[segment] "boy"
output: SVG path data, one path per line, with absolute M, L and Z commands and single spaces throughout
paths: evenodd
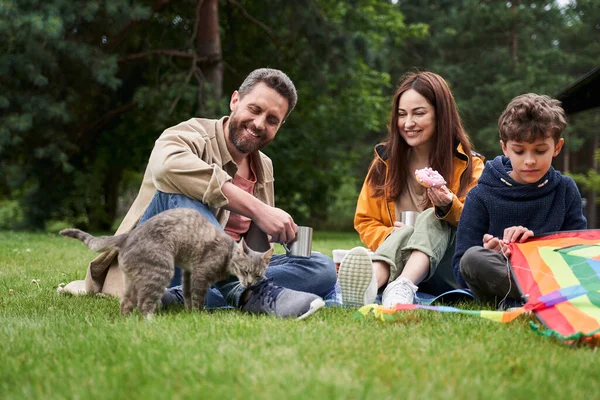
M 551 166 L 552 159 L 559 154 L 565 141 L 560 136 L 566 125 L 566 116 L 558 101 L 547 96 L 530 93 L 513 98 L 498 120 L 500 142 L 504 155 L 487 162 L 478 184 L 467 196 L 457 232 L 456 249 L 453 261 L 454 273 L 459 283 L 470 288 L 477 297 L 483 300 L 496 302 L 506 297 L 519 302 L 521 297 L 516 285 L 511 284 L 508 263 L 510 254 L 507 243 L 522 242 L 533 236 L 554 232 L 586 229 L 587 223 L 582 213 L 582 204 L 579 192 L 573 180 L 569 177 L 562 175 Z

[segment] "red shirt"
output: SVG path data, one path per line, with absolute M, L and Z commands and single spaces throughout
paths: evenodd
M 241 236 L 247 232 L 251 222 L 250 218 L 231 212 L 227 223 L 224 229 L 226 233 L 230 235 L 236 242 L 240 240 Z M 251 165 L 250 170 L 251 174 L 250 179 L 246 179 L 237 174 L 233 178 L 232 183 L 237 187 L 252 195 L 253 195 L 256 181 L 256 176 Z

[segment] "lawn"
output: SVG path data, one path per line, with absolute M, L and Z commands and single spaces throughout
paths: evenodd
M 395 323 L 354 319 L 354 310 L 328 307 L 305 321 L 284 320 L 267 317 L 246 315 L 234 310 L 192 313 L 179 309 L 159 312 L 151 322 L 137 316 L 121 317 L 116 298 L 58 296 L 56 289 L 59 283 L 84 278 L 86 265 L 95 255 L 79 242 L 51 234 L 14 233 L 0 232 L 0 398 L 5 399 L 180 399 L 229 398 L 292 399 L 387 399 L 448 398 L 529 399 L 534 398 L 571 399 L 598 398 L 600 391 L 600 353 L 597 348 L 571 347 L 537 335 L 530 330 L 526 316 L 507 325 L 469 316 L 419 311 L 407 312 Z M 328 254 L 335 248 L 350 248 L 360 244 L 355 234 L 315 232 L 313 249 Z

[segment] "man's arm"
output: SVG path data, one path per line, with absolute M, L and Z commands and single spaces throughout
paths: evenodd
M 225 182 L 221 189 L 228 201 L 225 208 L 232 212 L 243 215 L 253 220 L 259 227 L 264 232 L 270 236 L 272 242 L 287 243 L 294 239 L 297 231 L 297 227 L 292 218 L 288 213 L 281 209 L 267 205 L 248 193 L 232 184 L 231 182 Z
M 295 238 L 296 226 L 290 215 L 282 210 L 263 203 L 248 193 L 231 184 L 232 178 L 218 165 L 206 161 L 210 161 L 208 143 L 198 130 L 203 128 L 186 124 L 182 124 L 164 132 L 156 142 L 150 157 L 149 166 L 152 172 L 153 182 L 157 189 L 169 193 L 179 193 L 202 202 L 212 208 L 224 208 L 252 219 L 264 233 L 270 236 L 272 241 L 287 243 Z
M 208 139 L 201 134 L 202 127 L 184 123 L 166 130 L 156 142 L 149 159 L 149 167 L 151 171 L 154 185 L 158 190 L 168 193 L 180 193 L 190 198 L 200 201 L 212 208 L 220 208 L 226 205 L 227 199 L 221 189 L 224 183 L 233 180 L 219 165 L 212 163 Z

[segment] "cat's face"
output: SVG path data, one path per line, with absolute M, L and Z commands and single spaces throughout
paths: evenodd
M 237 250 L 231 263 L 232 273 L 237 276 L 243 286 L 247 288 L 263 278 L 267 267 L 273 254 L 273 248 L 264 253 L 254 251 L 247 247 L 243 239 L 239 244 Z

